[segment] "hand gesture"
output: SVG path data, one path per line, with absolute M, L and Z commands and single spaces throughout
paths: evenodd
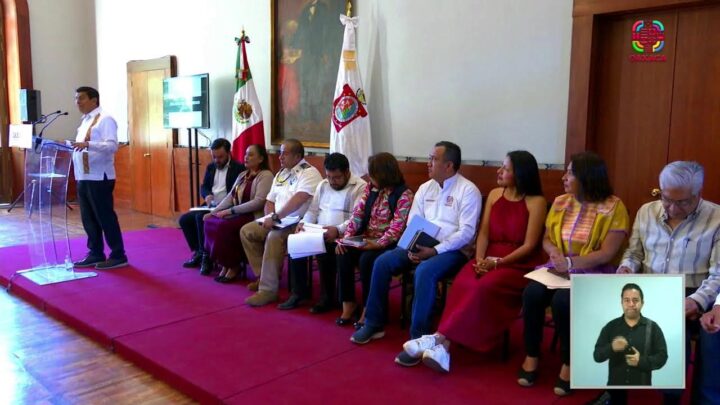
M 625 357 L 626 362 L 629 366 L 633 367 L 637 367 L 639 363 L 640 354 L 635 347 L 630 347 L 630 348 L 633 352 L 633 354 L 626 354 Z
M 612 350 L 615 352 L 620 352 L 624 351 L 628 344 L 627 340 L 622 336 L 616 336 L 612 341 Z
M 625 266 L 620 266 L 616 271 L 617 274 L 631 274 L 632 272 L 632 271 L 629 267 Z
M 700 318 L 700 322 L 704 330 L 710 334 L 718 332 L 720 329 L 720 305 L 714 305 L 712 309 L 706 313 Z
M 700 313 L 697 302 L 690 297 L 686 297 L 684 306 L 685 310 L 685 316 L 687 319 L 694 320 L 700 318 Z
M 336 240 L 339 236 L 339 232 L 336 226 L 325 226 L 324 229 L 326 230 L 323 236 L 325 242 L 332 242 Z
M 346 253 L 347 249 L 345 246 L 340 243 L 337 243 L 335 249 L 335 253 L 338 255 L 342 255 Z
M 548 256 L 550 256 L 550 260 L 554 267 L 556 271 L 560 273 L 564 273 L 569 271 L 566 258 L 563 254 L 558 251 L 553 252 Z
M 262 225 L 263 227 L 264 228 L 268 230 L 272 230 L 275 223 L 270 217 L 266 217 L 268 218 L 265 218 Z

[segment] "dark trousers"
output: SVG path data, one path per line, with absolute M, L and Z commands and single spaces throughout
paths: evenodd
M 315 255 L 318 265 L 320 276 L 320 292 L 319 301 L 329 303 L 333 302 L 335 293 L 336 271 L 335 244 L 326 244 L 326 254 Z M 292 288 L 292 293 L 304 298 L 309 298 L 308 279 L 308 268 L 311 257 L 304 257 L 306 258 L 291 259 L 289 268 Z
M 111 252 L 109 257 L 113 259 L 126 259 L 122 235 L 117 216 L 114 210 L 113 194 L 115 179 L 110 180 L 106 178 L 100 181 L 82 180 L 77 182 L 77 193 L 83 227 L 88 237 L 87 247 L 91 256 L 105 258 L 103 239 L 103 235 Z
M 561 359 L 564 364 L 570 365 L 570 289 L 553 290 L 535 281 L 530 281 L 523 293 L 523 303 L 524 335 L 526 354 L 531 357 L 539 357 L 543 334 L 546 308 L 551 305 L 553 319 L 559 338 L 561 355 Z
M 362 306 L 366 303 L 370 288 L 373 266 L 376 258 L 386 251 L 386 249 L 372 250 L 365 251 L 352 248 L 346 248 L 344 255 L 337 255 L 337 265 L 340 290 L 338 299 L 342 302 L 355 302 L 355 271 L 356 265 L 359 269 L 362 287 Z
M 208 211 L 191 211 L 182 215 L 179 219 L 179 224 L 182 230 L 187 243 L 190 249 L 194 252 L 202 253 L 204 244 L 204 230 L 203 217 Z

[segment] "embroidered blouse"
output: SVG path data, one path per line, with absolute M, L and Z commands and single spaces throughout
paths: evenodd
M 413 198 L 413 192 L 409 189 L 405 190 L 397 201 L 396 209 L 391 222 L 389 219 L 391 215 L 388 198 L 393 189 L 387 188 L 380 190 L 377 198 L 371 210 L 371 217 L 363 236 L 369 239 L 377 239 L 376 243 L 383 247 L 386 247 L 392 244 L 397 243 L 405 227 Z M 359 201 L 355 207 L 347 228 L 344 234 L 346 238 L 353 236 L 361 225 L 365 212 L 365 205 L 369 195 L 373 188 L 372 184 L 368 183 Z

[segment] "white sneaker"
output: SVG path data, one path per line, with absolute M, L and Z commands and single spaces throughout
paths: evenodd
M 419 338 L 410 340 L 404 343 L 403 346 L 404 351 L 410 356 L 416 358 L 420 358 L 425 350 L 431 349 L 433 347 L 437 345 L 435 335 L 424 335 Z
M 429 367 L 437 371 L 444 373 L 448 373 L 450 365 L 450 356 L 448 352 L 443 345 L 439 344 L 425 351 L 422 358 L 423 363 Z

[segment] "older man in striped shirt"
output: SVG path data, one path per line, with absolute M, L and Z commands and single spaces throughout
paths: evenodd
M 624 254 L 618 273 L 685 274 L 686 282 L 685 314 L 689 330 L 698 331 L 696 320 L 716 302 L 720 288 L 720 205 L 701 199 L 704 173 L 703 167 L 696 162 L 676 161 L 665 166 L 660 175 L 661 199 L 641 206 L 636 216 L 628 248 Z M 702 346 L 713 351 L 701 350 L 700 357 L 712 356 L 702 360 L 706 364 L 720 362 L 717 336 L 701 333 Z M 666 391 L 666 399 L 676 395 Z M 714 379 L 715 389 L 720 379 Z M 704 369 L 700 369 L 698 377 L 702 376 Z M 705 382 L 710 383 L 708 377 Z

